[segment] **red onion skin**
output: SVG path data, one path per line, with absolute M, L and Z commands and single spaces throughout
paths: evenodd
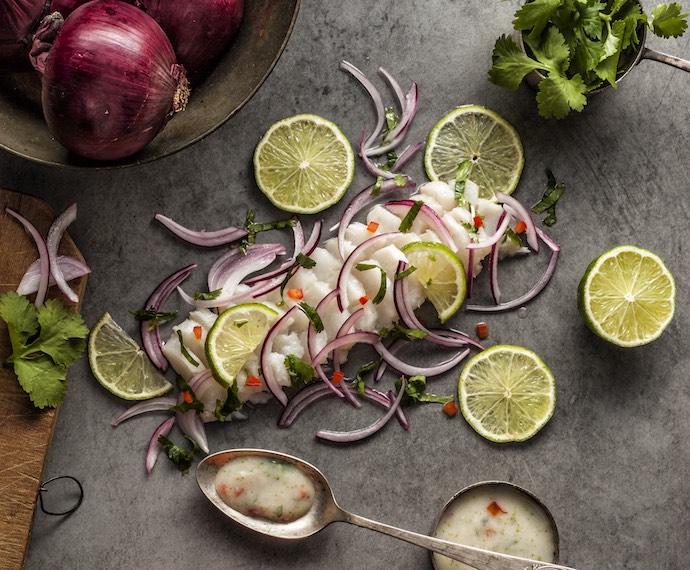
M 44 114 L 50 130 L 59 142 L 77 155 L 96 160 L 114 160 L 127 157 L 139 151 L 155 137 L 175 111 L 185 108 L 187 93 L 185 70 L 178 64 L 170 42 L 158 24 L 141 10 L 121 0 L 94 0 L 77 8 L 65 21 L 48 55 L 43 78 L 42 102 Z
M 31 37 L 41 18 L 44 13 L 45 0 L 3 0 L 0 4 L 0 62 L 18 67 L 21 63 L 28 64 L 28 54 Z
M 202 69 L 223 51 L 238 31 L 244 13 L 244 0 L 141 0 L 146 12 L 157 21 L 169 37 L 179 61 L 190 74 Z

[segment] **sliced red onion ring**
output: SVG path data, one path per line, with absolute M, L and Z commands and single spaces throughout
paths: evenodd
M 250 274 L 264 270 L 275 260 L 277 256 L 285 253 L 285 247 L 280 244 L 257 244 L 247 247 L 246 253 L 238 249 L 230 251 L 219 258 L 211 267 L 207 279 L 210 292 L 221 288 L 228 293 L 233 294 L 238 285 Z
M 307 344 L 310 360 L 317 354 L 316 346 L 316 338 L 317 332 L 312 322 L 310 320 L 307 331 Z M 342 398 L 344 395 L 332 382 L 325 373 L 320 363 L 313 365 L 316 372 L 325 385 L 338 396 Z M 339 295 L 339 290 L 336 288 L 323 297 L 315 309 L 318 315 L 323 313 L 328 305 Z
M 385 109 L 382 97 L 379 91 L 369 79 L 357 67 L 346 61 L 342 61 L 340 65 L 340 69 L 348 72 L 358 80 L 369 94 L 374 104 L 377 117 L 377 121 L 376 126 L 369 138 L 365 141 L 364 146 L 368 148 L 374 143 L 382 131 L 385 123 Z
M 197 266 L 196 264 L 190 264 L 172 274 L 160 283 L 151 294 L 144 305 L 144 309 L 152 309 L 156 311 L 160 310 L 165 302 L 178 285 L 186 279 Z M 159 369 L 163 371 L 167 370 L 168 362 L 162 351 L 162 343 L 158 323 L 153 327 L 149 327 L 149 321 L 142 321 L 140 324 L 140 334 L 143 348 L 154 365 Z
M 311 365 L 314 366 L 320 362 L 324 357 L 333 351 L 343 346 L 361 343 L 373 345 L 379 342 L 379 337 L 377 334 L 369 332 L 355 332 L 353 333 L 345 334 L 330 341 L 312 358 Z
M 499 245 L 498 241 L 492 245 L 489 257 L 489 283 L 490 291 L 494 304 L 498 305 L 500 302 L 501 293 L 498 281 L 498 265 L 499 253 L 498 251 Z
M 453 368 L 466 357 L 470 352 L 469 348 L 456 354 L 452 357 L 432 367 L 421 367 L 408 364 L 400 360 L 385 347 L 381 341 L 374 343 L 374 347 L 387 363 L 401 374 L 410 376 L 419 375 L 430 377 L 442 374 Z
M 247 236 L 248 232 L 242 228 L 232 227 L 210 232 L 192 230 L 187 228 L 167 217 L 161 214 L 157 214 L 153 217 L 166 227 L 175 235 L 186 242 L 196 245 L 206 247 L 211 247 L 229 244 Z
M 200 449 L 206 453 L 210 452 L 204 425 L 200 418 L 197 410 L 192 409 L 184 412 L 177 412 L 175 415 L 179 426 L 182 432 L 193 440 L 199 445 Z
M 488 237 L 477 242 L 469 242 L 466 247 L 469 250 L 487 248 L 497 244 L 504 236 L 509 227 L 510 220 L 510 216 L 506 215 L 505 212 L 500 215 L 498 226 L 495 232 Z
M 388 132 L 384 138 L 384 144 L 377 147 L 370 147 L 366 149 L 365 154 L 370 157 L 384 154 L 398 147 L 402 141 L 416 113 L 418 106 L 418 93 L 417 84 L 413 82 L 412 86 L 406 97 L 405 106 L 399 121 L 395 128 Z
M 386 413 L 369 426 L 361 429 L 345 432 L 326 430 L 318 430 L 315 435 L 319 438 L 323 440 L 339 443 L 347 443 L 361 440 L 369 437 L 378 432 L 390 419 L 396 412 L 399 407 L 406 388 L 406 379 L 403 377 L 400 389 L 395 400 L 391 404 Z
M 364 316 L 364 308 L 362 307 L 353 312 L 344 322 L 336 333 L 336 338 L 349 333 L 358 320 Z M 334 371 L 335 370 L 339 372 L 342 358 L 342 349 L 340 348 L 333 351 L 332 359 Z
M 49 229 L 46 241 L 46 245 L 48 252 L 50 271 L 55 280 L 57 286 L 64 295 L 73 303 L 77 303 L 79 299 L 75 292 L 69 287 L 61 270 L 57 262 L 59 244 L 66 229 L 76 218 L 77 214 L 77 205 L 73 202 L 64 212 L 58 216 Z
M 402 232 L 388 232 L 390 233 L 377 234 L 358 245 L 344 261 L 338 276 L 337 282 L 337 286 L 340 290 L 340 294 L 338 297 L 338 304 L 341 312 L 349 305 L 349 301 L 347 293 L 347 283 L 351 276 L 352 270 L 359 261 L 368 248 L 374 245 L 381 245 L 381 243 L 394 240 L 404 235 Z
M 153 433 L 150 440 L 147 448 L 145 465 L 146 463 L 146 469 L 149 474 L 151 473 L 161 450 L 162 446 L 158 440 L 160 436 L 167 436 L 169 433 L 175 421 L 175 416 L 172 416 L 160 424 Z
M 294 305 L 276 321 L 270 329 L 263 343 L 260 355 L 261 367 L 266 385 L 275 398 L 285 407 L 288 403 L 288 398 L 282 387 L 273 376 L 268 358 L 272 351 L 273 343 L 277 335 L 281 330 L 284 325 L 296 312 L 301 310 L 298 305 Z
M 401 112 L 405 109 L 406 101 L 405 95 L 397 80 L 386 70 L 382 67 L 379 67 L 378 72 L 387 82 L 395 95 Z
M 27 232 L 31 235 L 35 242 L 39 253 L 39 278 L 36 290 L 37 294 L 34 304 L 37 308 L 44 302 L 47 292 L 50 274 L 50 266 L 49 255 L 45 240 L 35 226 L 26 218 L 17 212 L 9 208 L 5 208 L 6 212 L 18 220 L 24 227 Z
M 163 411 L 168 411 L 169 409 L 177 404 L 177 398 L 172 396 L 163 396 L 140 402 L 131 406 L 111 422 L 111 425 L 116 426 L 128 419 L 145 413 Z
M 489 306 L 477 305 L 468 305 L 465 310 L 477 312 L 499 312 L 509 310 L 521 306 L 535 298 L 546 286 L 551 279 L 556 269 L 557 261 L 560 251 L 560 247 L 545 233 L 541 229 L 536 228 L 537 235 L 551 250 L 551 257 L 547 268 L 544 273 L 531 289 L 523 295 L 511 301 L 496 305 Z
M 365 138 L 366 131 L 363 132 L 360 142 L 360 149 L 359 154 L 367 171 L 375 177 L 380 177 L 384 179 L 391 179 L 395 178 L 396 174 L 389 170 L 384 170 L 378 166 L 372 158 L 367 155 L 367 141 Z
M 468 253 L 467 273 L 466 290 L 466 297 L 467 299 L 471 298 L 473 290 L 474 282 L 474 250 L 469 248 Z
M 248 285 L 252 285 L 260 281 L 264 281 L 284 274 L 293 265 L 298 253 L 302 251 L 305 245 L 303 228 L 301 223 L 298 219 L 293 227 L 292 226 L 294 240 L 293 253 L 290 259 L 285 261 L 280 267 L 270 272 L 246 279 L 244 283 Z
M 401 168 L 425 145 L 425 141 L 414 143 L 416 144 L 407 147 L 404 151 L 400 153 L 396 161 L 391 169 L 392 171 L 397 172 Z
M 383 377 L 388 367 L 388 363 L 382 358 L 374 372 L 374 382 L 379 382 Z M 398 339 L 389 346 L 388 349 L 391 354 L 396 355 L 405 345 L 409 344 L 410 341 L 403 339 Z
M 39 258 L 28 267 L 17 288 L 16 292 L 21 295 L 29 295 L 38 291 L 42 274 L 41 264 L 42 260 Z M 58 264 L 62 271 L 66 281 L 70 281 L 88 274 L 92 271 L 88 266 L 79 260 L 73 257 L 60 255 L 57 260 Z M 51 274 L 48 281 L 48 287 L 55 285 L 55 281 Z
M 337 242 L 338 244 L 338 250 L 342 260 L 345 258 L 345 254 L 344 247 L 346 230 L 353 218 L 366 206 L 370 204 L 379 198 L 397 190 L 412 188 L 416 185 L 407 178 L 405 178 L 405 183 L 401 186 L 394 180 L 384 180 L 378 192 L 375 196 L 371 194 L 375 185 L 370 185 L 353 198 L 346 208 L 339 223 L 330 228 L 330 231 L 338 230 Z
M 458 248 L 451 234 L 446 225 L 436 212 L 429 206 L 423 202 L 418 214 L 418 219 L 423 220 L 429 227 L 433 231 L 437 234 L 441 242 L 455 252 L 457 252 Z M 404 216 L 415 204 L 415 200 L 400 200 L 385 203 L 385 207 L 396 215 Z
M 496 198 L 499 203 L 503 203 L 506 207 L 507 211 L 513 215 L 519 220 L 523 221 L 526 226 L 526 236 L 527 242 L 534 252 L 538 252 L 539 248 L 537 229 L 530 211 L 517 200 L 511 196 L 505 194 L 501 192 L 496 192 Z

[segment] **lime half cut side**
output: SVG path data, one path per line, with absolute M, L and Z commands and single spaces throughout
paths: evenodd
M 318 213 L 338 202 L 350 185 L 354 174 L 354 153 L 349 142 L 338 126 L 324 118 L 309 114 L 302 114 L 280 120 L 271 126 L 257 145 L 254 155 L 254 168 L 257 185 L 275 206 L 285 211 L 304 214 Z
M 231 387 L 250 356 L 263 342 L 270 328 L 279 315 L 276 311 L 265 305 L 258 303 L 250 303 L 235 306 L 227 309 L 220 315 L 211 328 L 207 336 L 205 349 L 207 357 L 215 379 L 225 388 Z
M 127 400 L 144 400 L 159 396 L 169 391 L 173 386 L 153 364 L 145 353 L 139 346 L 112 318 L 110 314 L 106 312 L 92 329 L 88 343 L 88 356 L 92 373 L 102 386 L 115 395 Z
M 479 194 L 482 198 L 493 199 L 496 192 L 511 194 L 517 186 L 521 175 L 524 163 L 523 149 L 519 135 L 507 121 L 491 110 L 475 105 L 467 105 L 456 108 L 440 119 L 432 129 L 428 138 L 424 159 L 425 169 L 430 180 L 441 180 L 447 182 L 454 179 L 461 162 L 469 161 L 470 169 L 467 177 L 479 186 Z
M 627 245 L 614 248 L 597 257 L 588 267 L 578 287 L 578 306 L 585 323 L 598 336 L 620 347 L 631 347 L 646 344 L 658 338 L 672 320 L 675 310 L 675 285 L 674 278 L 661 259 L 654 253 L 634 246 Z
M 524 441 L 534 436 L 552 417 L 555 407 L 555 383 L 553 375 L 545 364 L 534 352 L 521 347 L 506 345 L 497 345 L 475 355 L 466 365 L 461 374 L 458 389 L 462 414 L 473 429 L 488 440 L 501 443 Z
M 443 244 L 436 242 L 424 242 L 420 241 L 407 244 L 402 249 L 410 264 L 417 269 L 408 277 L 419 280 L 425 291 L 428 300 L 432 303 L 438 314 L 440 321 L 444 322 L 454 315 L 464 302 L 466 291 L 466 276 L 464 266 L 458 255 Z

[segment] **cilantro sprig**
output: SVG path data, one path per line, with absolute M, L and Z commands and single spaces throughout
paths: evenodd
M 80 314 L 55 299 L 46 300 L 38 309 L 25 297 L 14 292 L 8 292 L 0 296 L 0 317 L 7 325 L 12 351 L 6 363 L 12 366 L 20 384 L 37 408 L 56 407 L 64 401 L 67 392 L 66 371 L 81 355 L 85 348 L 89 331 Z
M 538 85 L 537 102 L 540 115 L 546 118 L 564 118 L 571 111 L 581 112 L 587 103 L 586 94 L 608 85 L 617 88 L 617 75 L 625 69 L 640 46 L 640 38 L 645 27 L 658 36 L 666 38 L 681 36 L 687 27 L 687 17 L 678 3 L 658 4 L 648 15 L 642 12 L 640 5 L 632 0 L 527 0 L 515 14 L 513 22 L 514 29 L 521 32 L 525 47 L 524 52 L 512 36 L 504 35 L 497 39 L 493 52 L 489 81 L 511 90 L 516 90 L 528 74 L 536 70 L 545 75 Z

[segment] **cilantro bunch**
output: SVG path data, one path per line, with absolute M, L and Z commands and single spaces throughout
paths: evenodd
M 649 15 L 643 13 L 638 0 L 529 0 L 516 12 L 513 27 L 521 33 L 525 46 L 524 52 L 512 36 L 502 35 L 496 42 L 492 57 L 493 65 L 489 72 L 489 81 L 511 90 L 516 90 L 527 74 L 537 70 L 545 76 L 538 85 L 537 102 L 540 115 L 546 118 L 564 118 L 572 109 L 581 113 L 586 103 L 586 94 L 609 85 L 616 88 L 616 76 L 627 68 L 640 46 L 645 26 L 654 34 L 665 38 L 682 36 L 687 26 L 687 17 L 678 3 L 656 5 Z
M 66 370 L 83 352 L 89 331 L 80 314 L 55 299 L 46 300 L 38 309 L 25 297 L 14 292 L 8 292 L 0 296 L 0 318 L 6 322 L 12 349 L 12 353 L 6 362 L 12 366 L 21 386 L 29 395 L 36 408 L 57 407 L 64 399 L 67 393 Z

